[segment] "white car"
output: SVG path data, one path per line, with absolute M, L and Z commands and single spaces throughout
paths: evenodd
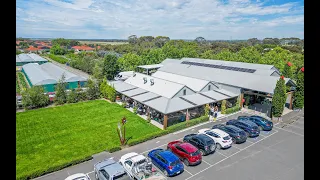
M 89 176 L 83 173 L 76 173 L 78 174 L 74 174 L 72 175 L 67 177 L 65 180 L 91 180 Z
M 198 134 L 204 134 L 208 136 L 214 140 L 216 144 L 217 148 L 221 149 L 223 148 L 227 148 L 232 146 L 232 139 L 229 134 L 219 129 L 215 129 L 203 128 L 205 129 L 200 129 L 198 132 Z

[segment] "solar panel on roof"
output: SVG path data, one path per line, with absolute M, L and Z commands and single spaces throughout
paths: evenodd
M 243 72 L 253 73 L 257 70 L 253 69 L 242 68 L 229 66 L 219 65 L 212 64 L 202 63 L 195 62 L 183 61 L 182 64 L 186 64 L 198 66 L 213 68 L 220 69 L 229 70 Z

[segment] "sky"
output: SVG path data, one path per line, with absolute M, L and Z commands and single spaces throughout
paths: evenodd
M 276 38 L 293 37 L 304 38 L 304 0 L 16 0 L 16 36 L 27 38 L 57 38 L 80 39 L 127 39 L 130 35 L 145 36 L 167 36 L 173 39 L 194 39 L 200 36 L 208 40 L 230 40 L 256 38 L 261 39 L 268 37 Z

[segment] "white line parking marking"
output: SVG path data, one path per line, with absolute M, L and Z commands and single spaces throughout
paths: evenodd
M 166 144 L 168 143 L 164 144 L 163 144 L 151 149 L 145 151 L 139 154 L 143 154 L 150 151 L 154 149 L 160 148 L 160 147 L 168 145 Z M 177 139 L 176 141 L 181 140 L 184 138 L 179 138 L 181 139 Z
M 211 164 L 202 159 L 202 163 L 203 162 L 209 165 L 210 167 L 211 165 Z
M 184 168 L 184 172 L 185 171 L 191 175 L 194 175 L 185 169 L 187 168 Z
M 186 180 L 187 180 L 203 172 L 217 164 L 218 164 L 223 161 L 237 154 L 250 147 L 267 138 L 266 136 L 265 138 L 261 139 L 256 142 L 252 144 L 250 144 L 250 145 L 235 153 L 225 158 L 210 166 L 206 168 L 191 176 L 185 179 Z M 275 132 L 270 135 L 268 137 L 276 133 L 278 132 Z
M 94 172 L 95 171 L 92 171 L 87 173 L 85 174 L 88 175 Z
M 227 157 L 227 156 L 217 151 L 216 150 L 217 153 L 225 157 Z
M 252 143 L 256 143 L 247 139 L 246 141 Z
M 281 130 L 295 134 L 300 136 L 304 137 L 304 135 L 298 133 L 288 130 L 282 128 L 274 127 L 276 128 L 280 130 Z
M 155 142 L 157 143 L 161 142 L 159 141 Z
M 266 137 L 266 136 L 260 133 L 259 135 L 265 137 Z
M 239 150 L 243 150 L 242 149 L 237 147 L 233 145 L 232 145 L 231 149 L 233 147 Z

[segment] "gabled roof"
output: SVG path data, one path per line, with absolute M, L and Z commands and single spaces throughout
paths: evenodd
M 52 77 L 58 81 L 59 81 L 64 73 L 65 77 L 65 82 L 83 81 L 86 81 L 87 79 L 83 77 L 76 75 L 62 68 L 58 67 L 58 66 L 51 63 L 45 63 L 39 66 Z
M 130 77 L 126 80 L 123 82 L 127 82 L 126 83 L 143 89 L 167 98 L 171 98 L 179 92 L 185 85 L 176 83 L 162 79 L 154 77 L 139 73 L 134 73 L 136 74 Z M 150 80 L 153 79 L 154 83 L 152 86 Z M 144 79 L 145 77 L 147 80 L 147 82 L 145 84 Z
M 154 77 L 155 77 L 168 80 L 169 81 L 177 82 L 178 83 L 183 84 L 195 91 L 199 92 L 200 91 L 211 81 L 204 80 L 202 79 L 198 79 L 190 77 L 180 75 L 166 72 L 162 71 L 158 71 L 151 75 Z
M 93 50 L 96 48 L 92 48 L 88 46 L 73 46 L 72 49 L 84 50 L 88 51 Z
M 52 84 L 56 84 L 57 82 L 55 79 L 50 76 L 47 72 L 43 71 L 39 65 L 40 64 L 34 63 L 31 63 L 27 64 L 22 66 L 22 67 L 24 71 L 27 75 L 33 86 L 34 85 L 39 85 Z
M 236 71 L 232 71 L 220 69 L 190 65 L 182 64 L 175 64 L 173 65 L 168 65 L 161 67 L 158 71 L 168 72 L 171 73 L 205 80 L 210 81 L 218 82 L 218 83 L 230 85 L 247 89 L 249 89 L 272 94 L 276 85 L 276 83 L 279 77 L 272 76 L 268 76 L 254 75 L 254 73 L 249 73 Z M 289 79 L 285 78 L 286 84 Z
M 43 62 L 47 62 L 48 60 L 45 59 L 38 55 L 33 53 L 27 54 L 23 53 L 23 54 L 16 55 L 16 62 L 41 62 L 39 61 Z
M 181 62 L 181 60 L 179 59 L 172 59 L 168 58 L 164 60 L 160 63 L 164 65 L 165 65 L 173 63 L 177 63 L 180 64 Z

